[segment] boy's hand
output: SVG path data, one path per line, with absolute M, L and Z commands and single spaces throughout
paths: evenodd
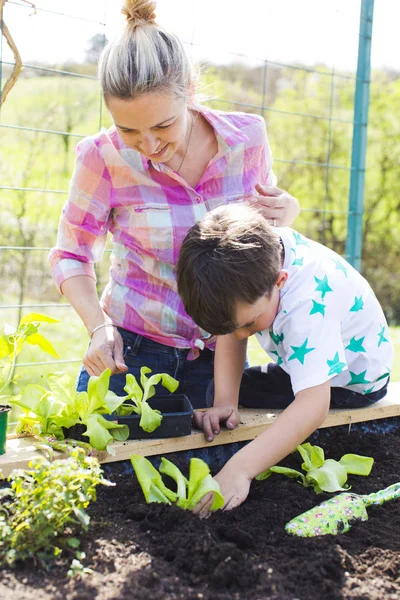
M 239 424 L 240 420 L 239 412 L 235 406 L 223 406 L 219 407 L 213 407 L 203 412 L 198 411 L 194 413 L 194 423 L 196 427 L 203 429 L 206 440 L 211 442 L 214 438 L 214 435 L 218 435 L 220 432 L 220 423 L 224 423 L 228 429 L 234 429 Z
M 243 470 L 234 468 L 234 462 L 229 461 L 225 466 L 214 478 L 219 483 L 221 491 L 225 500 L 223 510 L 230 510 L 237 507 L 245 501 L 249 492 L 251 480 Z M 194 514 L 198 514 L 201 518 L 208 517 L 213 500 L 213 493 L 211 492 L 204 496 L 194 509 Z

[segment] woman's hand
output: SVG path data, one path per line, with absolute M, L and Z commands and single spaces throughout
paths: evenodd
M 258 208 L 262 215 L 269 221 L 271 225 L 280 227 L 292 224 L 300 212 L 300 207 L 297 199 L 292 196 L 287 192 L 275 186 L 264 186 L 257 183 L 256 190 L 259 195 L 253 197 L 249 200 L 250 204 Z
M 83 359 L 83 363 L 86 370 L 90 376 L 94 375 L 99 376 L 107 368 L 111 369 L 112 374 L 128 372 L 128 368 L 124 362 L 123 353 L 123 341 L 121 336 L 116 327 L 108 326 L 100 328 L 94 332 L 89 346 Z

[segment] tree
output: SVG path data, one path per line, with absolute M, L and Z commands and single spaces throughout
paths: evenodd
M 99 60 L 101 53 L 107 42 L 107 38 L 105 34 L 98 33 L 91 37 L 88 43 L 88 47 L 85 53 L 85 62 L 91 64 L 97 64 Z

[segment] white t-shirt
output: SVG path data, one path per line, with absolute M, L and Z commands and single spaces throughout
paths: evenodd
M 294 394 L 304 389 L 319 385 L 329 380 L 332 387 L 340 387 L 364 394 L 379 390 L 386 384 L 393 362 L 393 349 L 386 320 L 380 305 L 367 281 L 348 263 L 336 253 L 289 228 L 276 228 L 282 240 L 285 251 L 284 269 L 288 271 L 289 277 L 281 291 L 279 308 L 272 327 L 255 335 L 258 341 L 269 355 L 290 377 Z

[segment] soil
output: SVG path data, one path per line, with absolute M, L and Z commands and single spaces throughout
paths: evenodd
M 330 495 L 319 495 L 278 474 L 263 482 L 253 482 L 248 501 L 233 511 L 216 513 L 204 521 L 175 507 L 146 503 L 134 476 L 124 473 L 121 465 L 106 474 L 118 485 L 98 488 L 98 500 L 90 506 L 91 523 L 88 533 L 79 535 L 86 555 L 84 564 L 94 572 L 84 577 L 67 578 L 71 556 L 66 556 L 47 571 L 30 561 L 13 569 L 3 569 L 0 575 L 0 597 L 9 600 L 87 600 L 91 599 L 168 600 L 270 600 L 400 599 L 400 501 L 396 500 L 377 507 L 368 507 L 368 522 L 355 522 L 349 532 L 335 536 L 296 538 L 285 533 L 284 526 L 290 519 L 320 503 Z M 390 426 L 382 429 L 382 424 L 353 426 L 350 434 L 345 426 L 316 432 L 310 441 L 324 447 L 326 457 L 338 459 L 348 452 L 373 456 L 375 461 L 370 477 L 351 476 L 352 492 L 370 493 L 399 481 L 400 423 L 390 419 Z M 174 462 L 187 471 L 187 457 L 175 455 Z M 298 457 L 294 455 L 283 462 L 288 466 L 299 467 Z

